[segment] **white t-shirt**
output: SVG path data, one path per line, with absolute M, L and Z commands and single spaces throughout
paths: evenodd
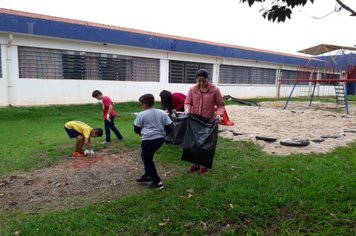
M 165 137 L 166 133 L 165 129 L 164 128 L 165 126 L 171 124 L 172 122 L 167 113 L 162 110 L 156 109 L 154 108 L 150 108 L 139 113 L 136 118 L 133 124 L 137 127 L 142 128 L 141 131 L 142 140 L 151 140 Z

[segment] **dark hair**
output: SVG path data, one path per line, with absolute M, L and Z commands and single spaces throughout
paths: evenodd
M 142 95 L 139 99 L 139 102 L 146 105 L 151 107 L 152 106 L 154 105 L 154 96 L 151 94 L 146 94 Z
M 160 94 L 159 95 L 161 99 L 161 106 L 162 110 L 168 110 L 168 111 L 171 115 L 173 108 L 172 100 L 171 96 L 171 92 L 166 90 L 162 90 Z
M 205 69 L 200 69 L 196 72 L 195 77 L 195 78 L 199 78 L 197 77 L 201 76 L 207 79 L 209 78 L 209 72 Z
M 93 131 L 100 137 L 102 137 L 103 133 L 103 129 L 101 128 L 93 128 Z
M 94 90 L 92 93 L 92 97 L 95 98 L 103 94 L 102 93 L 102 92 L 98 90 Z

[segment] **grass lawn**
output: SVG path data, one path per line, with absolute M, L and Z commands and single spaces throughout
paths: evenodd
M 129 197 L 99 202 L 73 209 L 49 211 L 34 214 L 20 211 L 0 212 L 0 235 L 183 235 L 356 235 L 356 143 L 326 154 L 275 156 L 266 154 L 256 145 L 251 142 L 235 142 L 220 138 L 218 142 L 213 169 L 206 177 L 185 174 L 189 164 L 180 160 L 181 150 L 180 146 L 164 145 L 154 159 L 164 165 L 175 165 L 182 174 L 165 181 L 166 190 L 143 192 Z M 101 105 L 88 105 L 17 108 L 0 108 L 0 129 L 3 133 L 0 137 L 0 178 L 16 173 L 56 165 L 60 159 L 71 154 L 73 147 L 73 141 L 68 139 L 63 127 L 65 122 L 72 120 L 81 120 L 94 127 L 102 127 Z M 140 139 L 133 131 L 134 112 L 139 112 L 140 108 L 137 103 L 125 103 L 116 105 L 122 116 L 116 121 L 125 138 L 124 147 L 134 150 L 139 148 Z

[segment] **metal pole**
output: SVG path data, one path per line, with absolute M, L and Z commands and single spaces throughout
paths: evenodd
M 317 82 L 315 82 L 313 87 L 312 94 L 311 94 L 309 106 L 311 106 L 312 101 L 313 99 L 316 86 Z
M 284 107 L 284 109 L 286 109 L 288 104 L 290 100 L 292 95 L 297 83 L 297 80 L 294 84 L 294 85 L 290 94 L 288 98 Z

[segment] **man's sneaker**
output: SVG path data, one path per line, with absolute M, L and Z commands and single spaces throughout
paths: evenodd
M 149 188 L 154 189 L 164 189 L 164 186 L 162 182 L 156 183 L 153 182 L 150 186 Z
M 152 182 L 152 181 L 151 177 L 143 175 L 143 176 L 140 177 L 136 179 L 136 182 Z
M 200 170 L 200 166 L 195 164 L 194 164 L 188 169 L 187 173 L 191 173 L 196 172 Z
M 205 167 L 202 167 L 199 172 L 199 175 L 204 176 L 202 175 L 206 175 L 209 171 L 209 169 Z
M 76 158 L 86 157 L 85 156 L 85 155 L 77 151 L 75 152 L 73 152 L 72 156 Z
M 112 142 L 104 141 L 100 144 L 110 144 Z

